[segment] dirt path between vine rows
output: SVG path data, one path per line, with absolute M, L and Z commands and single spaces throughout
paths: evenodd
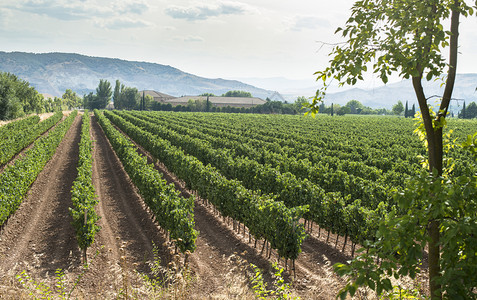
M 71 218 L 68 213 L 68 208 L 71 204 L 70 188 L 77 174 L 76 169 L 78 158 L 78 146 L 81 121 L 81 117 L 77 116 L 71 127 L 58 147 L 54 155 L 37 178 L 17 212 L 10 217 L 0 236 L 0 280 L 2 284 L 9 283 L 13 285 L 14 277 L 24 270 L 36 278 L 46 278 L 54 274 L 56 269 L 72 270 L 80 264 L 78 251 L 73 228 L 71 224 Z
M 220 298 L 253 298 L 250 289 L 250 264 L 254 264 L 264 271 L 264 278 L 269 287 L 274 283 L 271 274 L 275 272 L 271 264 L 279 259 L 277 253 L 273 250 L 269 260 L 262 251 L 263 241 L 258 241 L 256 248 L 253 237 L 249 242 L 248 230 L 238 233 L 234 231 L 231 223 L 227 223 L 220 215 L 216 214 L 212 206 L 204 204 L 202 200 L 196 200 L 194 210 L 196 230 L 200 231 L 196 242 L 197 248 L 190 258 L 192 271 L 196 275 L 198 280 L 193 287 L 192 293 L 199 299 Z M 333 271 L 332 265 L 338 262 L 344 263 L 351 258 L 321 239 L 314 234 L 309 236 L 302 245 L 302 252 L 296 262 L 296 280 L 292 280 L 294 274 L 290 271 L 283 274 L 286 280 L 293 283 L 291 288 L 293 295 L 299 296 L 303 299 L 333 299 L 344 283 Z M 195 193 L 185 188 L 185 184 L 172 173 L 161 163 L 156 161 L 155 166 L 164 176 L 168 183 L 173 183 L 185 198 Z M 147 156 L 150 163 L 155 161 L 151 155 L 137 143 L 139 153 Z M 279 267 L 284 268 L 283 259 Z M 332 236 L 334 242 L 335 235 Z
M 0 234 L 0 298 L 17 299 L 22 290 L 14 276 L 25 270 L 36 281 L 54 287 L 56 269 L 61 269 L 66 273 L 67 291 L 72 291 L 73 298 L 111 299 L 126 295 L 134 296 L 138 299 L 145 299 L 148 294 L 140 277 L 145 274 L 151 275 L 149 262 L 153 259 L 153 245 L 155 244 L 163 266 L 169 266 L 173 258 L 164 236 L 155 224 L 94 117 L 92 121 L 92 136 L 94 141 L 93 182 L 100 202 L 96 209 L 101 218 L 99 222 L 101 228 L 92 247 L 88 250 L 89 266 L 87 270 L 83 270 L 81 258 L 68 210 L 71 205 L 71 186 L 76 176 L 81 120 L 79 115 L 58 148 L 56 153 L 38 177 L 20 208 L 10 219 Z M 265 280 L 271 284 L 271 263 L 277 260 L 275 252 L 269 260 L 261 251 L 261 240 L 255 249 L 253 240 L 249 243 L 247 234 L 237 233 L 200 200 L 196 200 L 195 211 L 196 228 L 200 233 L 197 240 L 197 248 L 189 259 L 192 278 L 182 297 L 179 292 L 178 299 L 253 299 L 249 278 L 251 262 L 265 271 Z M 343 262 L 348 258 L 339 251 L 315 238 L 310 238 L 303 245 L 303 252 L 296 262 L 297 278 L 292 287 L 293 294 L 306 299 L 332 299 L 343 283 L 333 274 L 331 265 L 336 262 Z M 165 169 L 157 167 L 164 172 L 167 180 L 175 184 L 183 195 L 190 195 L 191 191 L 186 190 L 181 182 Z M 72 283 L 78 280 L 76 288 Z

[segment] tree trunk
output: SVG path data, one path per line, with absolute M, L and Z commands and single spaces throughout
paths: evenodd
M 417 96 L 425 128 L 428 145 L 429 159 L 429 172 L 435 171 L 437 176 L 441 176 L 443 171 L 443 127 L 434 128 L 427 104 L 427 100 L 424 94 L 421 81 L 423 72 L 422 68 L 418 66 L 420 76 L 412 78 L 413 86 Z M 436 117 L 437 124 L 441 123 L 440 121 L 446 117 L 452 95 L 456 74 L 458 47 L 458 30 L 460 13 L 457 9 L 461 0 L 454 0 L 454 5 L 451 17 L 451 30 L 449 60 L 449 66 L 445 88 L 440 107 Z M 429 282 L 431 297 L 432 300 L 438 300 L 442 299 L 441 285 L 436 281 L 440 276 L 440 219 L 434 219 L 429 222 L 428 231 L 430 239 L 429 246 Z

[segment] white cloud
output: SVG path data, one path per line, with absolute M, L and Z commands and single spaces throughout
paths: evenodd
M 140 20 L 129 18 L 114 18 L 116 19 L 111 19 L 104 22 L 99 22 L 100 26 L 113 30 L 118 30 L 136 28 L 144 28 L 153 26 L 154 25 L 150 23 L 142 20 Z
M 90 19 L 94 17 L 105 17 L 110 16 L 111 10 L 107 8 L 88 1 L 82 1 L 82 3 L 66 1 L 58 1 L 36 0 L 28 0 L 30 1 L 19 2 L 9 7 L 9 8 L 20 11 L 40 15 L 44 15 L 55 19 L 67 21 L 86 19 Z
M 116 9 L 122 14 L 132 14 L 141 15 L 148 11 L 150 7 L 146 1 L 142 0 L 131 1 L 129 0 L 121 0 L 116 2 L 113 6 Z
M 190 21 L 206 20 L 207 19 L 224 15 L 241 15 L 245 14 L 247 10 L 247 6 L 241 3 L 237 2 L 225 2 L 211 5 L 198 5 L 186 7 L 173 5 L 166 8 L 165 11 L 166 14 L 175 19 L 184 19 Z
M 14 4 L 7 6 L 9 9 L 34 14 L 64 21 L 90 20 L 99 18 L 106 19 L 118 16 L 133 15 L 141 15 L 149 10 L 148 4 L 142 0 L 129 1 L 123 0 L 116 1 L 112 3 L 102 3 L 101 0 L 87 0 L 75 1 L 61 0 L 57 1 L 41 0 L 28 0 L 26 1 L 20 1 Z M 117 21 L 116 19 L 111 22 Z

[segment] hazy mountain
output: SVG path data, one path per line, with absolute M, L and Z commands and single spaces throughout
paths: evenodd
M 91 57 L 77 54 L 55 53 L 38 54 L 18 52 L 0 52 L 0 71 L 13 73 L 27 81 L 41 93 L 47 93 L 60 97 L 66 89 L 71 89 L 81 95 L 94 91 L 98 84 L 100 79 L 106 79 L 110 81 L 113 87 L 117 78 L 127 86 L 135 87 L 139 89 L 154 90 L 174 96 L 191 95 L 196 95 L 204 93 L 213 93 L 219 95 L 231 90 L 241 90 L 250 92 L 253 96 L 265 99 L 273 92 L 234 80 L 204 78 L 187 73 L 170 66 L 152 63 L 131 61 L 107 58 Z
M 403 80 L 403 81 L 386 85 L 372 89 L 367 90 L 355 88 L 341 92 L 327 94 L 325 100 L 326 104 L 335 103 L 342 105 L 346 104 L 350 100 L 356 99 L 361 102 L 366 106 L 373 107 L 383 107 L 389 109 L 400 100 L 404 103 L 408 101 L 409 105 L 417 104 L 417 100 L 414 91 L 411 80 Z M 477 101 L 477 74 L 457 74 L 452 98 L 450 110 L 456 111 L 460 110 L 464 100 L 467 104 L 473 101 Z M 430 99 L 428 103 L 433 104 L 434 100 L 439 100 L 443 93 L 443 88 L 440 81 L 430 81 L 432 82 L 423 81 L 424 90 L 427 97 L 438 96 Z
M 372 108 L 390 108 L 400 100 L 404 103 L 408 101 L 409 105 L 417 104 L 416 97 L 410 80 L 404 80 L 399 82 L 382 85 L 371 89 L 367 88 L 347 86 L 339 88 L 336 86 L 331 86 L 328 90 L 325 100 L 326 104 L 333 103 L 343 105 L 349 101 L 355 99 Z M 277 91 L 287 100 L 292 102 L 299 96 L 313 97 L 320 83 L 315 81 L 312 76 L 309 80 L 293 80 L 280 77 L 272 78 L 236 78 L 241 81 L 270 90 Z M 477 86 L 477 74 L 458 74 L 456 80 L 453 94 L 453 98 L 465 100 L 468 103 L 473 101 L 477 101 L 477 93 L 475 90 Z M 441 81 L 422 82 L 427 96 L 442 95 L 444 89 L 440 87 Z M 458 102 L 462 106 L 463 101 L 454 101 L 450 103 L 454 110 L 461 110 L 457 105 Z

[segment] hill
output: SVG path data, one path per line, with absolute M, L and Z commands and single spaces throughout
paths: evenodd
M 122 83 L 128 86 L 136 87 L 140 90 L 154 90 L 174 96 L 191 95 L 196 95 L 204 93 L 213 93 L 219 95 L 231 90 L 241 90 L 250 92 L 253 96 L 265 99 L 273 92 L 234 80 L 216 79 L 205 78 L 184 72 L 171 66 L 152 63 L 86 56 L 78 54 L 60 53 L 51 53 L 39 54 L 19 52 L 0 52 L 0 71 L 13 73 L 27 81 L 41 93 L 47 93 L 60 97 L 66 89 L 71 89 L 81 95 L 94 91 L 98 84 L 100 79 L 108 79 L 114 87 L 115 80 L 119 79 Z
M 360 101 L 366 106 L 373 107 L 383 107 L 389 109 L 400 100 L 404 103 L 408 101 L 409 105 L 417 104 L 417 100 L 414 91 L 411 80 L 404 80 L 399 82 L 386 85 L 372 89 L 367 89 L 353 88 L 345 91 L 332 93 L 327 94 L 325 100 L 326 104 L 336 103 L 342 105 L 346 104 L 350 100 L 354 99 Z M 477 101 L 477 74 L 457 74 L 453 94 L 454 101 L 451 102 L 450 110 L 455 112 L 461 109 L 464 99 L 467 104 L 473 101 Z M 435 95 L 440 96 L 443 94 L 443 88 L 440 81 L 432 81 L 430 82 L 424 81 L 423 84 L 427 98 Z M 428 103 L 432 104 L 435 102 L 431 99 Z

